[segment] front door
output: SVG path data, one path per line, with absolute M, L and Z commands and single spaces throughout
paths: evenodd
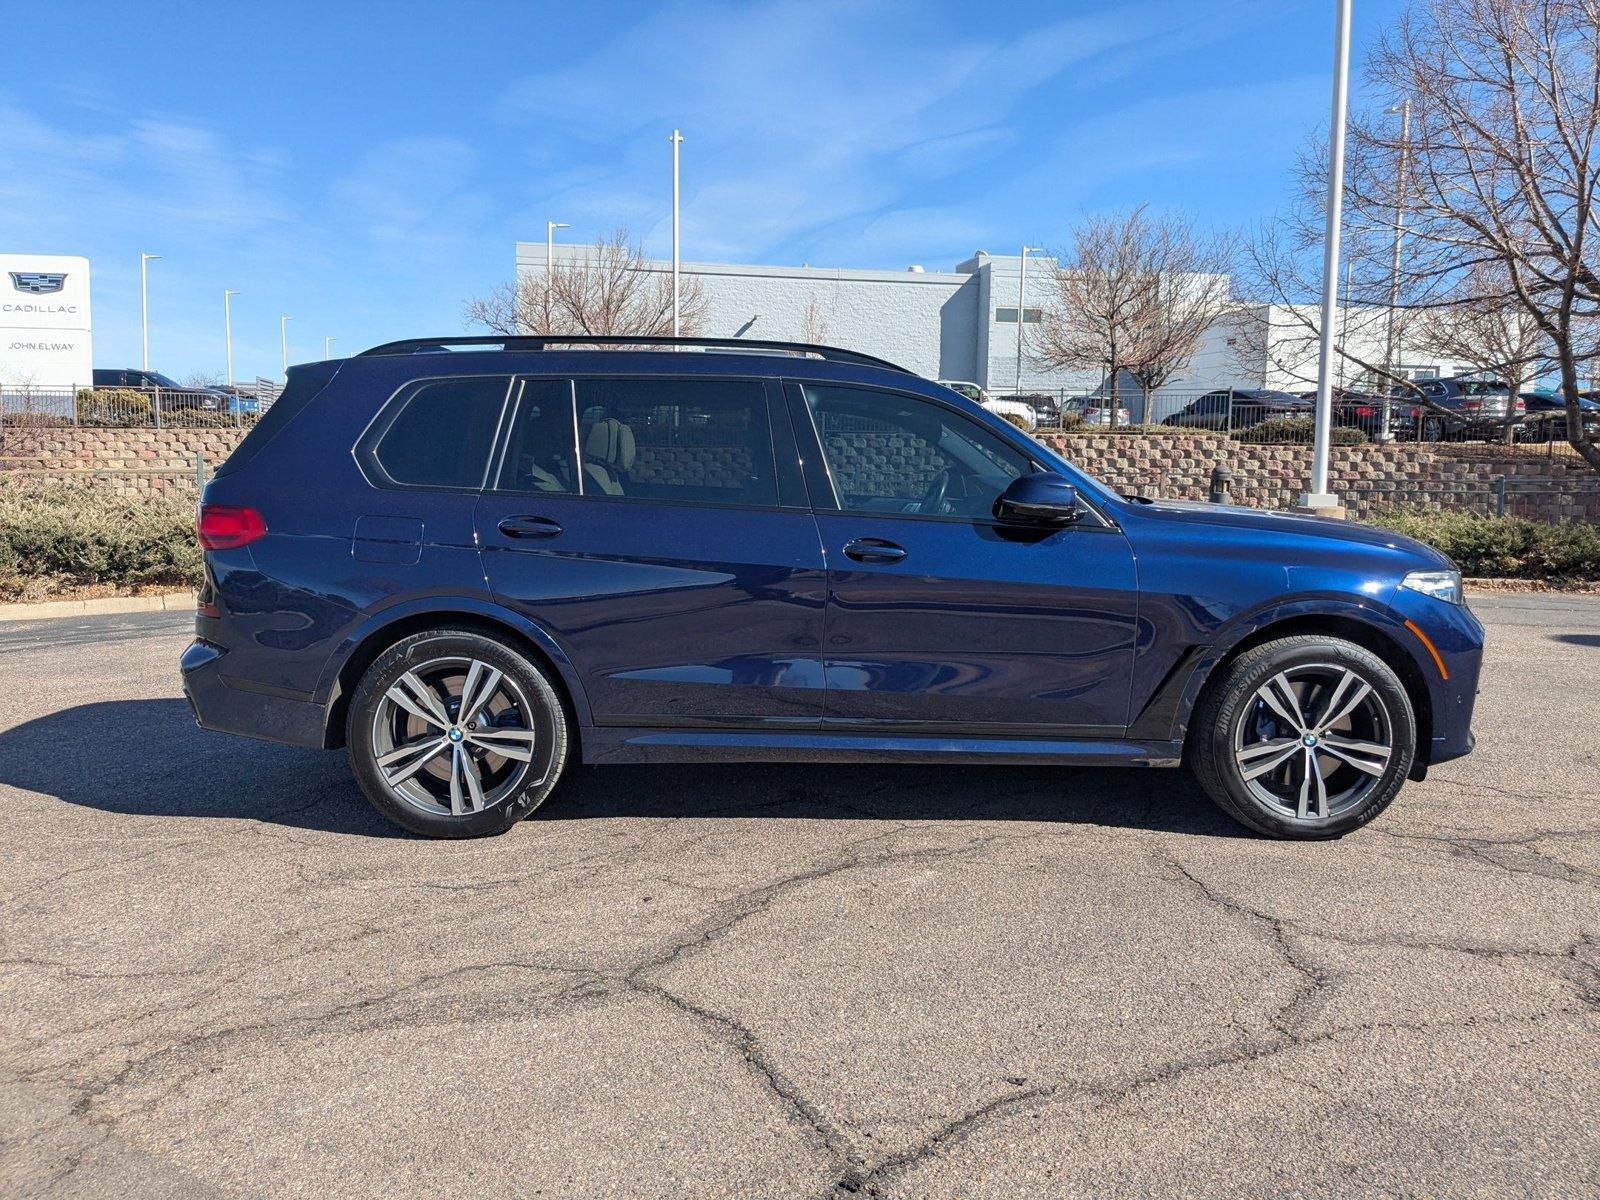
M 758 379 L 631 377 L 521 380 L 491 480 L 479 503 L 476 525 L 489 584 L 497 600 L 542 626 L 565 650 L 581 674 L 594 719 L 602 725 L 647 727 L 816 726 L 822 710 L 821 640 L 826 576 L 816 525 L 803 500 L 787 418 L 779 427 L 787 454 L 775 453 L 768 386 Z
M 1038 466 L 1027 454 L 951 405 L 903 393 L 827 385 L 791 384 L 791 409 L 802 447 L 819 445 L 828 478 L 812 478 L 818 523 L 830 570 L 826 636 L 827 722 L 832 727 L 900 727 L 902 731 L 983 736 L 1109 736 L 1127 726 L 1137 611 L 1133 555 L 1122 533 L 1090 511 L 1075 527 L 1043 529 L 1003 525 L 992 518 L 993 501 L 1012 479 Z

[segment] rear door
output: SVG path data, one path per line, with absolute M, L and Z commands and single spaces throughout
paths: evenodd
M 776 388 L 759 379 L 630 376 L 520 379 L 508 429 L 475 521 L 490 586 L 496 598 L 545 628 L 576 663 L 597 723 L 633 727 L 706 727 L 817 726 L 822 709 L 821 643 L 826 576 L 815 520 L 807 509 L 789 422 L 772 418 Z
M 829 566 L 826 672 L 828 724 L 971 736 L 1104 736 L 1122 731 L 1127 721 L 1137 613 L 1133 555 L 1122 533 L 1090 512 L 1077 527 L 1046 529 L 1001 525 L 991 516 L 993 501 L 1009 482 L 1037 465 L 1008 442 L 953 407 L 923 397 L 865 388 L 791 383 L 791 407 L 803 458 L 826 464 L 826 473 L 808 476 Z

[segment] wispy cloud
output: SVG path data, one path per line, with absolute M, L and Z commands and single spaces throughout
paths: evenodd
M 596 144 L 608 162 L 574 177 L 552 176 L 529 192 L 544 207 L 606 205 L 658 251 L 665 233 L 662 191 L 641 183 L 661 176 L 665 130 L 678 123 L 687 129 L 685 236 L 698 258 L 816 257 L 860 251 L 869 232 L 920 224 L 895 213 L 926 212 L 952 181 L 961 195 L 1009 154 L 1036 161 L 1044 148 L 1018 145 L 1030 93 L 1077 71 L 1093 70 L 1104 80 L 1224 35 L 1241 4 L 1203 5 L 1150 0 L 1106 5 L 998 40 L 968 32 L 981 23 L 930 27 L 918 5 L 775 2 L 745 7 L 698 0 L 669 7 L 575 60 L 515 82 L 495 109 L 508 120 L 536 122 L 540 135 Z M 975 221 L 940 218 L 942 228 L 972 229 Z

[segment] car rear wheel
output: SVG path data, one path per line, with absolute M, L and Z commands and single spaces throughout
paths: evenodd
M 565 763 L 568 741 L 567 720 L 554 685 L 538 667 L 506 643 L 473 631 L 445 629 L 418 633 L 389 648 L 368 668 L 354 692 L 347 719 L 347 742 L 354 775 L 370 802 L 390 820 L 421 835 L 449 838 L 486 836 L 501 833 L 536 808 L 552 791 Z
M 1389 665 L 1360 645 L 1332 637 L 1301 635 L 1275 640 L 1249 650 L 1226 667 L 1201 698 L 1190 733 L 1190 764 L 1205 790 L 1221 808 L 1250 829 L 1279 838 L 1313 839 L 1337 837 L 1370 821 L 1395 798 L 1410 771 L 1416 751 L 1416 724 L 1409 696 Z

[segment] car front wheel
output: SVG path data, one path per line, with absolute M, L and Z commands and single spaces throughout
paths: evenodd
M 1265 643 L 1240 655 L 1210 684 L 1197 707 L 1190 733 L 1190 763 L 1203 788 L 1222 809 L 1251 829 L 1279 838 L 1312 839 L 1337 837 L 1370 821 L 1392 801 L 1409 774 L 1416 751 L 1416 723 L 1409 695 L 1391 668 L 1369 649 L 1338 638 L 1302 634 Z
M 539 805 L 552 791 L 565 763 L 568 743 L 567 719 L 554 686 L 539 667 L 510 645 L 475 631 L 445 629 L 416 633 L 384 651 L 363 674 L 348 709 L 346 736 L 353 772 L 369 801 L 390 820 L 421 835 L 450 838 L 486 836 L 503 832 Z

